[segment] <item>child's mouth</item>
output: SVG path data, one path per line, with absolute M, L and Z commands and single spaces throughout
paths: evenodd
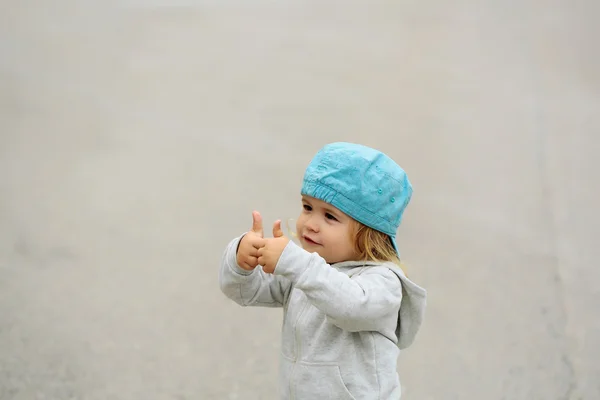
M 309 244 L 314 245 L 320 245 L 320 243 L 318 243 L 306 236 L 304 236 L 304 240 Z

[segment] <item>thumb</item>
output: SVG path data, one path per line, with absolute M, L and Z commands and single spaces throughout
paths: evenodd
M 274 223 L 273 228 L 273 237 L 276 238 L 284 236 L 284 234 L 281 228 L 281 220 L 278 220 Z
M 262 237 L 264 236 L 263 231 L 262 218 L 261 214 L 257 211 L 253 211 L 252 216 L 253 214 L 253 220 L 252 231 L 258 234 Z

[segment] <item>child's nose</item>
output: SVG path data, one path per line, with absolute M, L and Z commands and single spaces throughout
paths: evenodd
M 319 232 L 320 230 L 320 226 L 317 217 L 313 216 L 310 217 L 312 218 L 309 218 L 306 224 L 307 228 L 312 231 L 315 232 Z

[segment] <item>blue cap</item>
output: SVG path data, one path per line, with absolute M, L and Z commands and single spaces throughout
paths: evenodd
M 409 203 L 412 195 L 412 186 L 404 170 L 390 158 L 380 151 L 358 144 L 340 142 L 329 144 L 320 149 L 311 161 L 305 172 L 301 194 L 316 198 L 332 205 L 359 222 L 365 225 L 388 235 L 395 250 L 400 255 L 396 241 L 396 234 L 405 209 Z

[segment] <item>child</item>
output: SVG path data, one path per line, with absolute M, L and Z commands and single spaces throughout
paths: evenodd
M 412 187 L 404 171 L 391 159 L 379 151 L 360 145 L 348 143 L 332 143 L 321 149 L 306 169 L 301 192 L 303 209 L 295 224 L 301 248 L 282 234 L 281 221 L 274 223 L 273 238 L 264 238 L 261 217 L 258 212 L 253 212 L 253 229 L 229 243 L 224 254 L 220 271 L 220 286 L 225 295 L 243 306 L 284 307 L 280 363 L 280 398 L 304 400 L 327 399 L 400 399 L 401 391 L 397 370 L 398 352 L 411 344 L 421 324 L 426 303 L 426 291 L 408 279 L 402 271 L 395 236 L 403 213 L 412 196 Z

